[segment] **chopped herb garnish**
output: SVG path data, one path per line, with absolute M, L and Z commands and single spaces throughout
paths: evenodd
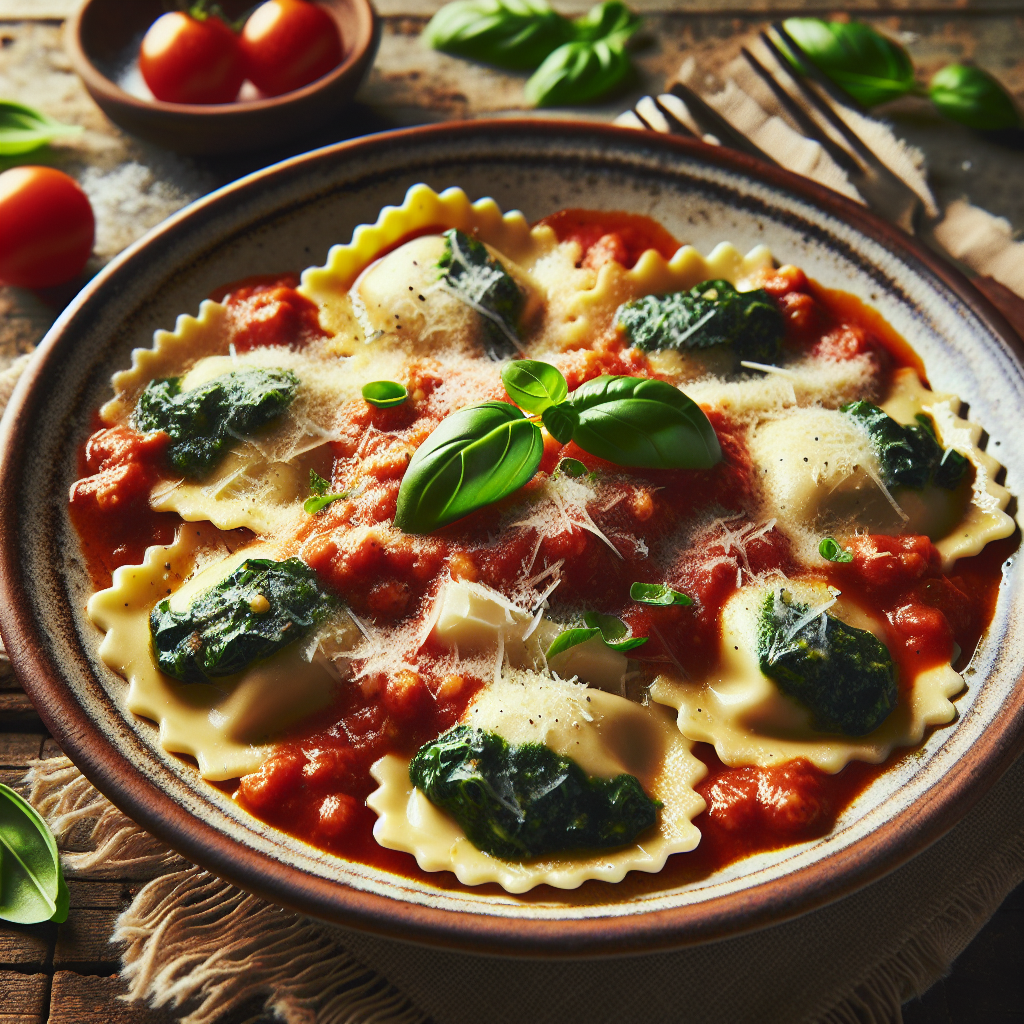
M 642 603 L 657 606 L 688 606 L 694 603 L 689 596 L 670 587 L 666 584 L 651 584 L 635 582 L 630 587 L 630 596 L 632 600 Z
M 825 537 L 820 541 L 818 549 L 821 556 L 827 560 L 836 563 L 850 563 L 853 559 L 853 555 L 852 551 L 842 548 L 836 540 L 830 537 Z
M 309 483 L 311 495 L 304 503 L 303 508 L 307 514 L 314 515 L 335 501 L 349 497 L 349 492 L 329 493 L 330 482 L 311 469 Z
M 408 399 L 408 390 L 401 384 L 393 381 L 384 380 L 367 383 L 362 389 L 362 396 L 367 402 L 375 407 L 383 409 L 390 408 L 403 404 Z

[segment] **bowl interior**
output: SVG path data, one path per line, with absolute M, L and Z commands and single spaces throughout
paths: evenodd
M 1024 732 L 1021 674 L 1024 669 L 1024 582 L 1018 558 L 1009 563 L 991 628 L 968 671 L 955 725 L 933 731 L 923 746 L 878 779 L 844 814 L 833 832 L 818 840 L 744 860 L 702 879 L 671 871 L 563 892 L 542 888 L 518 898 L 493 889 L 462 889 L 450 876 L 413 880 L 328 856 L 249 817 L 184 761 L 161 751 L 153 725 L 124 711 L 125 681 L 104 667 L 96 654 L 101 637 L 83 613 L 90 586 L 66 511 L 67 488 L 77 475 L 77 449 L 89 433 L 92 413 L 110 394 L 110 374 L 129 364 L 132 347 L 149 347 L 154 329 L 169 327 L 220 284 L 246 276 L 322 264 L 330 248 L 422 180 L 437 190 L 459 185 L 474 199 L 491 195 L 504 210 L 521 209 L 530 221 L 569 205 L 646 213 L 705 253 L 726 239 L 743 251 L 767 243 L 779 261 L 795 263 L 825 286 L 852 291 L 877 308 L 923 357 L 933 386 L 961 394 L 990 435 L 989 450 L 1005 465 L 1011 491 L 1024 479 L 1024 434 L 1018 429 L 1024 378 L 1009 332 L 954 271 L 947 274 L 888 226 L 848 202 L 786 174 L 702 145 L 580 124 L 499 121 L 418 129 L 330 147 L 259 173 L 192 206 L 132 248 L 95 280 L 55 326 L 7 415 L 0 486 L 0 622 L 16 667 L 60 742 L 96 784 L 127 812 L 194 860 L 254 891 L 318 916 L 412 939 L 507 952 L 600 952 L 674 945 L 732 934 L 832 900 L 892 868 L 958 820 L 1011 760 Z

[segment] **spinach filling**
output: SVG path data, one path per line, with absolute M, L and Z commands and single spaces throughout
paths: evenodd
M 300 379 L 292 372 L 279 369 L 247 368 L 219 376 L 194 389 L 182 393 L 179 378 L 152 381 L 140 396 L 135 415 L 136 428 L 143 432 L 164 431 L 170 435 L 172 442 L 168 449 L 168 457 L 172 466 L 188 479 L 199 479 L 209 472 L 234 441 L 253 436 L 283 413 L 295 398 Z
M 898 670 L 886 646 L 870 632 L 846 624 L 824 611 L 809 618 L 809 606 L 795 601 L 787 590 L 779 588 L 766 596 L 761 611 L 758 629 L 758 657 L 761 671 L 775 682 L 781 691 L 807 708 L 812 714 L 815 729 L 853 736 L 865 735 L 880 725 L 896 705 Z
M 709 280 L 687 291 L 660 296 L 646 296 L 623 304 L 617 310 L 616 321 L 635 347 L 648 351 L 661 349 L 684 350 L 726 345 L 732 346 L 736 359 L 771 364 L 778 360 L 784 325 L 782 314 L 768 293 L 761 289 L 741 293 L 725 280 Z
M 313 570 L 296 557 L 279 562 L 266 559 L 247 559 L 228 577 L 195 598 L 185 612 L 171 611 L 169 598 L 159 602 L 150 615 L 152 643 L 160 670 L 184 683 L 200 683 L 242 671 L 255 661 L 267 657 L 314 631 L 339 605 L 339 600 L 322 588 Z
M 888 488 L 903 487 L 920 490 L 930 483 L 948 490 L 955 490 L 967 472 L 968 461 L 963 455 L 951 449 L 944 450 L 939 443 L 931 420 L 926 414 L 917 414 L 915 424 L 903 426 L 874 404 L 861 400 L 842 405 L 840 411 L 852 416 L 867 430 L 880 465 L 883 482 Z
M 441 279 L 451 293 L 481 314 L 484 319 L 485 343 L 491 358 L 504 358 L 519 351 L 519 322 L 525 303 L 525 297 L 516 282 L 499 261 L 493 257 L 482 243 L 455 228 L 444 233 L 445 250 L 437 264 Z
M 624 773 L 610 779 L 590 778 L 577 763 L 539 744 L 510 745 L 499 735 L 457 725 L 418 750 L 409 767 L 410 780 L 436 805 L 452 815 L 477 849 L 507 860 L 520 860 L 564 851 L 616 847 L 632 843 L 636 836 L 656 823 L 658 803 L 646 795 L 636 777 Z

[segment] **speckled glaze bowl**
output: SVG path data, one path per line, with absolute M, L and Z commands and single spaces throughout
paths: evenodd
M 1018 491 L 1024 481 L 1024 383 L 1019 340 L 996 311 L 957 272 L 861 207 L 784 171 L 703 144 L 588 124 L 504 120 L 432 127 L 381 135 L 312 152 L 252 175 L 190 206 L 134 245 L 91 282 L 50 331 L 11 402 L 4 424 L 0 473 L 0 629 L 16 670 L 60 744 L 94 783 L 129 815 L 192 860 L 250 891 L 341 925 L 441 946 L 512 955 L 604 955 L 673 947 L 728 936 L 807 911 L 861 887 L 913 855 L 959 820 L 1020 751 L 1024 734 L 1024 572 L 1016 557 L 1007 570 L 992 625 L 968 673 L 955 724 L 932 732 L 923 747 L 871 784 L 823 839 L 743 860 L 703 880 L 633 892 L 611 886 L 571 893 L 542 892 L 531 898 L 418 882 L 328 856 L 249 817 L 187 764 L 158 747 L 155 727 L 124 710 L 125 683 L 97 658 L 101 636 L 83 613 L 90 587 L 65 502 L 92 413 L 110 394 L 110 374 L 129 365 L 131 348 L 150 345 L 154 329 L 170 327 L 219 284 L 247 276 L 323 263 L 329 248 L 422 180 L 437 190 L 454 185 L 535 219 L 568 205 L 649 213 L 703 252 L 728 239 L 742 251 L 766 242 L 779 260 L 796 263 L 824 285 L 852 291 L 875 306 L 924 358 L 933 386 L 962 395 L 990 435 L 989 449 L 1007 468 L 1006 486 Z

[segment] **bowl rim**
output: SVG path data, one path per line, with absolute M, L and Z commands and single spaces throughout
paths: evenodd
M 302 87 L 273 97 L 216 104 L 190 104 L 141 99 L 124 90 L 100 70 L 90 57 L 82 38 L 82 26 L 88 11 L 103 0 L 86 0 L 75 8 L 65 25 L 65 45 L 74 70 L 82 79 L 90 93 L 101 96 L 105 102 L 130 108 L 140 113 L 216 118 L 256 115 L 264 111 L 279 109 L 293 103 L 302 101 L 331 86 L 338 80 L 349 75 L 373 46 L 379 18 L 370 0 L 343 0 L 356 14 L 357 33 L 352 41 L 350 51 L 336 67 L 326 74 Z M 328 6 L 333 20 L 338 21 L 333 9 Z
M 354 889 L 337 880 L 310 876 L 297 867 L 252 849 L 240 856 L 236 841 L 179 805 L 154 782 L 142 776 L 124 753 L 112 748 L 69 691 L 23 596 L 33 588 L 19 564 L 19 535 L 33 527 L 20 513 L 17 492 L 33 417 L 60 356 L 64 326 L 102 301 L 109 284 L 145 248 L 187 234 L 192 223 L 274 178 L 284 179 L 351 153 L 492 134 L 590 140 L 604 152 L 638 144 L 755 179 L 816 206 L 879 242 L 903 261 L 919 264 L 957 296 L 1022 361 L 1024 343 L 990 302 L 955 268 L 911 237 L 852 200 L 792 173 L 743 154 L 697 141 L 590 122 L 520 118 L 447 123 L 398 130 L 339 143 L 284 160 L 224 186 L 173 215 L 119 255 L 84 288 L 51 328 L 16 388 L 3 421 L 0 442 L 0 629 L 12 664 L 47 727 L 87 778 L 126 814 L 195 863 L 272 902 L 339 925 L 391 938 L 477 953 L 509 956 L 580 957 L 612 956 L 676 948 L 731 937 L 801 915 L 851 893 L 897 868 L 956 824 L 1024 750 L 1024 674 L 1016 680 L 1010 697 L 986 733 L 984 743 L 975 743 L 927 792 L 869 834 L 822 860 L 750 890 L 716 896 L 697 905 L 651 910 L 616 917 L 546 920 L 501 917 L 470 911 L 458 913 Z

